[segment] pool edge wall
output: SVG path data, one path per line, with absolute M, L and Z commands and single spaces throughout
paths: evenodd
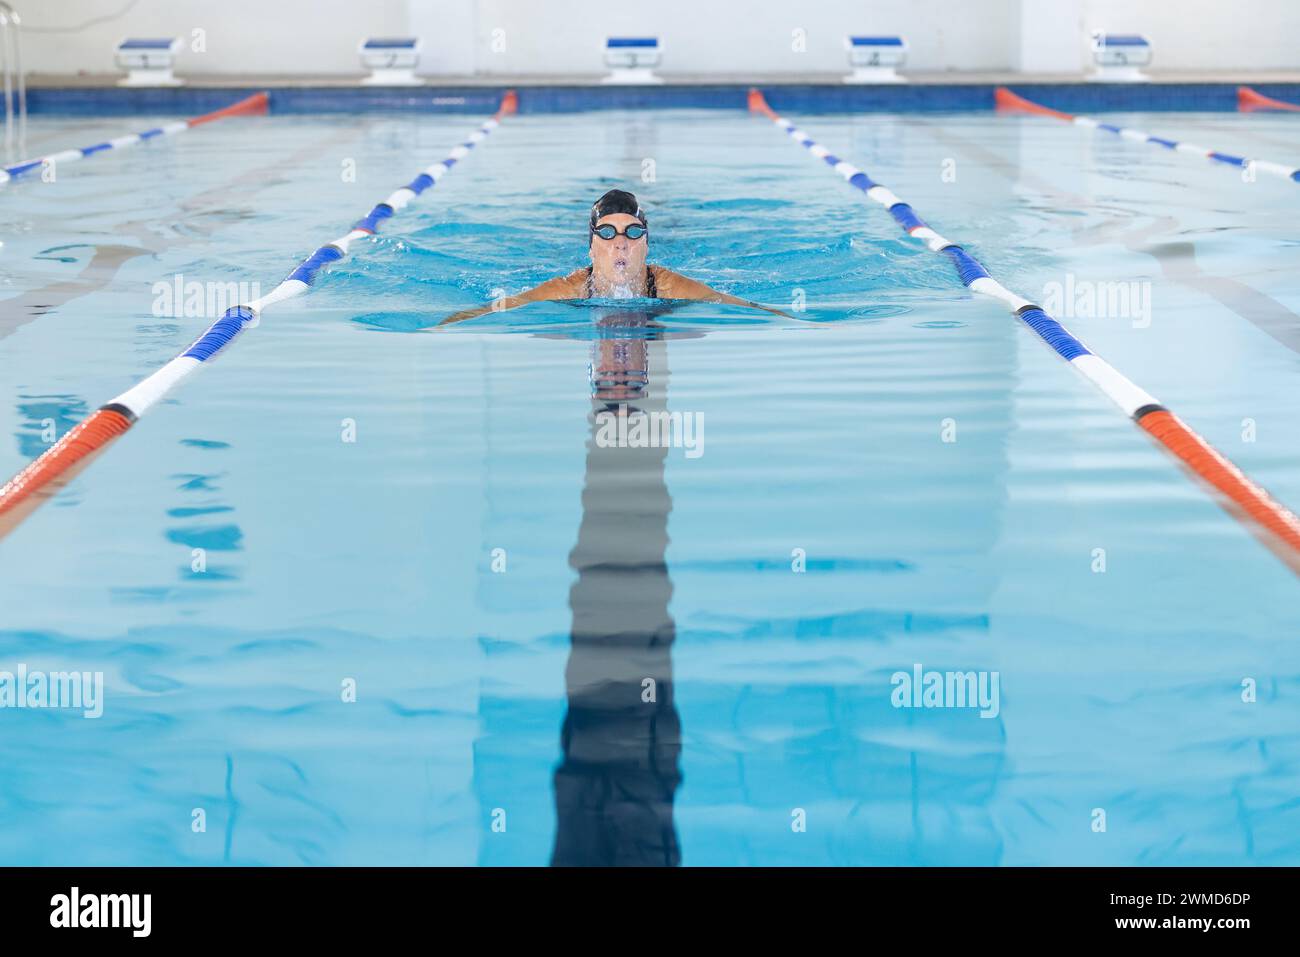
M 708 109 L 745 110 L 750 84 L 630 86 L 614 85 L 497 86 L 433 85 L 413 87 L 270 86 L 270 112 L 281 115 L 331 113 L 406 112 L 477 113 L 494 112 L 506 89 L 517 89 L 520 114 L 640 109 Z M 930 83 L 883 85 L 818 84 L 760 84 L 769 102 L 778 111 L 809 113 L 852 112 L 912 113 L 993 110 L 996 83 Z M 1078 113 L 1118 111 L 1192 111 L 1237 112 L 1237 82 L 1069 83 L 1011 83 L 1017 93 L 1060 110 Z M 148 114 L 194 115 L 218 109 L 267 86 L 233 84 L 226 86 L 151 88 L 36 86 L 27 89 L 28 110 L 32 115 L 101 116 Z M 1263 95 L 1300 103 L 1300 83 L 1252 83 Z

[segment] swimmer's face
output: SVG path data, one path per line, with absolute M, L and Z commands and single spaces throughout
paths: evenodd
M 644 275 L 648 244 L 648 233 L 635 240 L 630 240 L 622 233 L 630 224 L 640 224 L 640 220 L 631 214 L 615 213 L 600 218 L 595 225 L 612 225 L 621 232 L 610 240 L 605 240 L 596 235 L 591 235 L 589 251 L 594 273 L 610 284 L 622 285 L 639 282 Z

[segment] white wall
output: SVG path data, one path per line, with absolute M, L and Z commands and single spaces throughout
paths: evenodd
M 1300 70 L 1300 0 L 1090 0 L 1086 3 L 1085 22 L 1087 30 L 1108 29 L 1114 32 L 1134 32 L 1146 34 L 1156 48 L 1153 66 L 1168 70 L 1256 71 L 1261 70 Z
M 407 33 L 409 0 L 359 0 L 355 3 L 332 0 L 42 0 L 9 0 L 22 17 L 24 65 L 29 72 L 41 74 L 114 73 L 113 49 L 122 37 L 181 37 L 186 46 L 176 62 L 178 75 L 217 74 L 322 74 L 359 72 L 357 48 L 361 36 Z M 206 53 L 192 53 L 188 47 L 195 29 L 205 32 Z
M 112 47 L 122 36 L 180 36 L 188 42 L 196 28 L 206 31 L 206 53 L 183 52 L 176 71 L 183 75 L 283 74 L 300 76 L 357 74 L 357 42 L 366 35 L 419 34 L 426 46 L 423 73 L 462 76 L 569 75 L 600 72 L 599 47 L 607 34 L 657 34 L 665 44 L 664 73 L 701 75 L 835 73 L 844 67 L 844 33 L 900 33 L 909 39 L 911 69 L 928 72 L 979 71 L 1079 72 L 1085 63 L 1084 31 L 1144 32 L 1155 43 L 1157 71 L 1218 71 L 1300 70 L 1300 0 L 942 0 L 653 0 L 616 4 L 600 0 L 44 0 L 12 0 L 26 23 L 24 50 L 28 71 L 43 74 L 112 73 Z M 796 31 L 800 31 L 806 52 L 796 52 Z
M 1088 66 L 1084 10 L 1089 0 L 1017 0 L 1017 15 L 1015 48 L 1010 65 L 1012 69 L 1029 73 L 1067 73 L 1084 71 Z M 1112 26 L 1098 28 L 1117 33 L 1136 32 Z
M 1004 0 L 874 0 L 870 3 L 841 0 L 647 0 L 619 4 L 574 0 L 547 0 L 530 4 L 521 0 L 479 0 L 477 49 L 485 51 L 493 28 L 504 28 L 507 50 L 502 54 L 479 54 L 478 65 L 482 71 L 531 74 L 566 68 L 571 72 L 598 63 L 603 40 L 610 35 L 659 35 L 665 46 L 663 72 L 702 74 L 833 72 L 845 69 L 844 36 L 848 34 L 905 34 L 910 46 L 910 64 L 923 71 L 1007 69 L 1012 49 L 1014 3 Z M 796 52 L 800 30 L 806 52 Z

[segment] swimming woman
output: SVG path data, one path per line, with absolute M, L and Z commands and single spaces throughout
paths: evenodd
M 613 188 L 602 196 L 591 207 L 588 226 L 590 265 L 563 276 L 556 277 L 518 295 L 506 297 L 490 305 L 456 313 L 439 323 L 444 325 L 536 301 L 600 298 L 647 298 L 693 300 L 744 306 L 786 315 L 778 310 L 732 296 L 658 265 L 647 264 L 648 242 L 648 220 L 632 193 Z

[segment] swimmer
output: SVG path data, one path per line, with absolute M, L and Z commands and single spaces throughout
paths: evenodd
M 786 316 L 779 310 L 732 296 L 658 265 L 647 264 L 648 244 L 648 219 L 632 193 L 614 189 L 605 193 L 592 205 L 588 226 L 588 248 L 591 264 L 567 275 L 554 278 L 520 294 L 507 297 L 493 304 L 456 313 L 439 323 L 444 325 L 537 301 L 576 300 L 594 298 L 648 298 L 703 301 L 756 308 Z

